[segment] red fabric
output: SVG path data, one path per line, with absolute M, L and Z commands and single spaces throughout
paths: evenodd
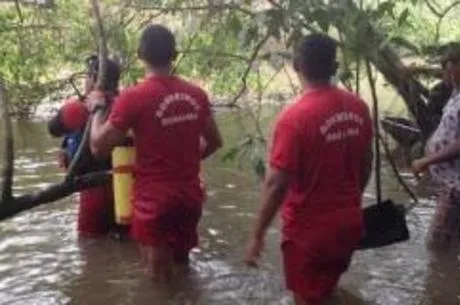
M 196 183 L 179 183 L 175 184 L 158 184 L 154 186 L 155 193 L 148 202 L 135 201 L 131 232 L 134 240 L 143 245 L 156 246 L 162 246 L 167 245 L 173 248 L 177 253 L 186 253 L 198 244 L 198 239 L 197 226 L 201 216 L 203 195 L 200 185 Z
M 346 91 L 331 86 L 305 92 L 298 101 L 286 109 L 279 117 L 275 126 L 269 159 L 271 166 L 293 173 L 293 180 L 285 197 L 282 213 L 283 219 L 283 240 L 292 241 L 306 249 L 315 249 L 317 243 L 327 236 L 328 229 L 343 228 L 356 235 L 348 237 L 349 243 L 358 240 L 362 233 L 361 190 L 361 177 L 362 161 L 372 137 L 372 125 L 367 106 L 356 96 Z M 334 251 L 345 256 L 349 255 L 353 245 L 346 244 L 342 247 L 336 246 Z M 358 226 L 359 230 L 351 229 Z M 346 133 L 347 137 L 341 138 Z
M 313 305 L 322 304 L 331 296 L 334 291 L 342 273 L 346 271 L 350 262 L 351 256 L 339 257 L 335 259 L 330 258 L 323 260 L 316 257 L 310 257 L 302 248 L 291 242 L 287 242 L 282 245 L 284 268 L 286 284 L 288 290 L 301 297 L 303 301 Z
M 123 91 L 114 102 L 109 120 L 117 129 L 124 130 L 132 129 L 134 134 L 136 150 L 135 179 L 134 195 L 136 200 L 144 200 L 156 191 L 151 187 L 159 182 L 165 183 L 186 181 L 197 181 L 200 168 L 200 138 L 210 114 L 210 105 L 206 93 L 201 89 L 175 76 L 150 76 L 139 84 Z
M 107 235 L 109 232 L 113 223 L 113 193 L 112 186 L 103 186 L 99 187 L 93 188 L 80 192 L 80 201 L 78 219 L 78 231 L 80 236 L 89 237 L 101 237 Z
M 124 131 L 132 128 L 136 149 L 136 163 L 134 167 L 134 195 L 132 229 L 132 237 L 142 244 L 157 246 L 165 243 L 178 250 L 183 249 L 188 250 L 198 243 L 197 225 L 201 215 L 203 196 L 199 178 L 201 156 L 200 149 L 200 138 L 211 114 L 209 102 L 205 91 L 175 76 L 149 76 L 140 83 L 121 92 L 113 104 L 109 120 L 113 126 Z
M 63 106 L 60 109 L 60 119 L 62 124 L 66 130 L 79 130 L 84 127 L 87 120 L 89 114 L 87 109 L 83 102 L 82 102 L 75 97 L 72 97 L 65 101 Z

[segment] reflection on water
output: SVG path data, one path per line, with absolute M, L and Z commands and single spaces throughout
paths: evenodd
M 252 176 L 219 164 L 208 164 L 206 174 L 209 200 L 206 204 L 201 229 L 201 247 L 194 250 L 192 257 L 193 271 L 170 290 L 154 285 L 146 279 L 140 266 L 136 246 L 129 242 L 117 242 L 109 239 L 95 242 L 78 240 L 75 230 L 76 208 L 73 197 L 35 209 L 0 224 L 0 304 L 16 305 L 23 304 L 51 305 L 56 304 L 109 304 L 114 305 L 137 304 L 175 304 L 179 305 L 196 304 L 293 304 L 284 288 L 278 242 L 279 232 L 275 227 L 269 231 L 263 264 L 259 270 L 247 269 L 242 264 L 245 243 L 258 203 L 258 185 Z M 356 253 L 350 270 L 341 283 L 344 288 L 365 300 L 362 304 L 447 305 L 460 304 L 459 293 L 460 274 L 458 253 L 434 256 L 427 251 L 424 244 L 427 228 L 433 213 L 434 201 L 427 196 L 410 214 L 409 221 L 412 237 L 409 242 L 382 249 Z M 38 189 L 63 177 L 55 164 L 54 157 L 58 143 L 47 136 L 45 127 L 39 123 L 17 124 L 15 130 L 17 155 L 16 162 L 15 192 L 19 193 Z M 395 200 L 407 200 L 407 196 L 400 190 L 390 173 L 385 173 L 385 194 Z M 374 197 L 370 191 L 364 198 L 371 203 Z

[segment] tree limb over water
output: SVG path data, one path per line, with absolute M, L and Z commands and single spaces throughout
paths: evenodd
M 14 144 L 11 124 L 11 119 L 8 109 L 8 98 L 4 84 L 0 82 L 0 103 L 2 107 L 3 124 L 5 133 L 4 140 L 5 152 L 4 167 L 2 171 L 2 185 L 0 207 L 0 221 L 9 218 L 23 211 L 28 210 L 37 206 L 64 198 L 76 192 L 93 187 L 106 184 L 111 183 L 111 173 L 106 171 L 93 173 L 77 177 L 58 183 L 53 184 L 37 192 L 14 197 L 12 189 L 13 187 L 14 165 Z
M 196 12 L 196 18 L 216 18 L 206 23 L 207 28 L 199 33 L 204 35 L 197 40 L 192 39 L 184 51 L 192 57 L 205 53 L 201 61 L 193 59 L 200 67 L 205 67 L 197 77 L 210 76 L 207 81 L 211 80 L 216 74 L 211 73 L 215 63 L 221 69 L 228 69 L 221 62 L 234 62 L 238 64 L 236 87 L 224 86 L 235 95 L 225 102 L 214 106 L 241 109 L 258 105 L 243 104 L 242 98 L 250 89 L 263 90 L 264 86 L 251 87 L 252 77 L 259 72 L 257 67 L 261 61 L 272 63 L 270 54 L 273 50 L 266 46 L 274 41 L 282 45 L 282 49 L 291 48 L 292 42 L 307 32 L 340 32 L 339 46 L 345 51 L 352 53 L 347 59 L 346 68 L 352 71 L 356 68 L 357 89 L 359 82 L 359 61 L 368 60 L 377 69 L 400 95 L 426 136 L 432 129 L 429 111 L 426 104 L 429 89 L 418 79 L 419 75 L 440 77 L 440 70 L 427 67 L 411 67 L 404 63 L 401 48 L 406 55 L 408 49 L 401 43 L 392 38 L 390 31 L 381 25 L 382 21 L 392 21 L 399 26 L 404 23 L 404 18 L 393 18 L 389 12 L 384 18 L 376 16 L 392 5 L 391 1 L 386 1 L 376 7 L 365 8 L 356 6 L 357 1 L 345 0 L 324 1 L 280 0 L 261 1 L 262 5 L 216 4 L 204 0 L 191 3 L 184 1 L 178 1 L 171 5 L 171 1 L 157 1 L 158 5 L 143 5 L 141 1 L 122 1 L 122 7 L 115 7 L 116 13 L 128 8 L 125 12 L 127 17 L 110 21 L 111 14 L 106 14 L 109 44 L 113 48 L 126 44 L 123 55 L 133 51 L 129 38 L 159 14 L 173 16 L 182 13 L 189 15 Z M 14 156 L 7 153 L 3 172 L 2 191 L 2 201 L 0 205 L 0 220 L 22 211 L 44 203 L 60 199 L 74 192 L 98 183 L 106 183 L 110 177 L 109 173 L 100 174 L 98 180 L 94 177 L 77 177 L 61 183 L 55 184 L 37 193 L 16 197 L 12 193 L 13 162 Z M 23 23 L 11 22 L 1 29 L 5 35 L 31 35 L 29 29 L 32 25 L 28 21 L 27 10 L 20 12 L 18 18 L 25 18 Z M 57 1 L 31 0 L 0 0 L 0 4 L 13 8 L 16 3 L 39 6 L 40 4 L 65 6 Z M 39 86 L 38 77 L 31 76 L 16 82 L 14 91 L 10 90 L 11 95 L 23 93 L 24 84 L 30 87 L 30 84 Z M 440 20 L 446 16 L 459 1 L 453 2 L 445 8 L 434 7 L 433 15 Z M 220 40 L 226 42 L 227 36 L 246 41 L 236 47 L 220 44 Z M 50 28 L 57 26 L 66 29 L 65 34 L 72 34 L 72 23 L 50 22 Z M 254 118 L 256 128 L 250 131 L 263 139 L 264 130 L 258 126 L 260 119 L 258 115 L 250 116 Z M 120 29 L 121 25 L 128 27 L 135 16 L 141 18 L 134 23 L 131 33 Z M 61 81 L 43 83 L 44 88 L 59 88 Z M 97 31 L 93 29 L 94 38 L 99 40 L 98 47 L 104 46 L 97 32 L 102 32 L 96 27 Z M 267 101 L 267 96 L 259 92 L 256 103 Z M 12 138 L 5 137 L 5 147 L 13 147 Z M 21 59 L 12 61 L 10 67 L 20 67 Z M 41 28 L 48 23 L 40 19 L 40 33 L 49 34 Z M 9 117 L 10 112 L 4 114 L 6 134 Z M 274 63 L 282 56 L 284 61 L 289 59 L 288 53 L 276 57 Z M 13 69 L 13 75 L 29 72 L 25 69 L 17 71 Z M 249 137 L 251 143 L 265 143 L 253 137 Z M 26 53 L 25 58 L 33 58 L 37 53 Z M 187 38 L 195 30 L 191 27 L 185 34 Z M 25 103 L 31 100 L 30 95 L 20 99 Z M 56 10 L 47 17 L 52 18 L 60 13 Z M 86 48 L 91 37 L 81 42 Z M 81 36 L 86 33 L 77 31 L 75 37 Z M 14 50 L 8 50 L 15 60 Z M 81 19 L 75 18 L 75 23 L 80 24 Z M 354 60 L 353 55 L 358 55 L 359 60 Z M 10 77 L 7 81 L 13 83 L 14 79 Z M 30 92 L 37 93 L 34 86 Z M 20 50 L 29 50 L 28 46 Z M 20 100 L 16 96 L 12 101 Z M 102 174 L 105 178 L 99 181 Z M 107 11 L 116 5 L 111 5 Z M 118 36 L 124 39 L 117 40 Z

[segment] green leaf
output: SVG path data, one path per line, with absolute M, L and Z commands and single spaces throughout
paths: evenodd
M 239 152 L 241 148 L 240 146 L 235 146 L 231 148 L 221 157 L 222 162 L 234 162 L 236 158 L 236 157 Z
M 313 14 L 313 17 L 316 22 L 323 31 L 326 32 L 328 31 L 330 24 L 329 19 L 329 15 L 327 11 L 324 9 L 320 8 L 316 10 L 315 10 Z
M 396 4 L 392 1 L 385 1 L 378 5 L 376 12 L 377 12 L 377 17 L 381 18 L 387 14 L 391 16 L 394 16 L 394 12 L 393 12 L 395 5 Z
M 406 22 L 408 18 L 410 13 L 408 8 L 406 8 L 401 14 L 398 19 L 398 26 L 401 27 L 405 22 L 406 24 Z

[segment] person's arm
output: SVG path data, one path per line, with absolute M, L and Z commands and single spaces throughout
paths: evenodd
M 416 160 L 412 164 L 412 169 L 414 174 L 417 175 L 427 170 L 429 166 L 436 164 L 450 161 L 456 159 L 460 157 L 460 138 L 453 143 L 447 146 L 443 149 L 439 151 L 426 156 Z
M 264 239 L 267 229 L 272 222 L 283 201 L 291 181 L 293 175 L 298 169 L 299 164 L 300 146 L 299 142 L 300 138 L 297 133 L 295 126 L 290 120 L 290 116 L 282 116 L 275 126 L 270 154 L 270 166 L 266 177 L 264 181 L 261 205 L 254 228 L 250 236 L 250 241 L 245 260 L 249 266 L 257 266 L 256 262 L 262 251 Z
M 92 92 L 88 97 L 88 106 L 93 114 L 92 123 L 90 133 L 90 148 L 94 157 L 99 158 L 103 158 L 109 156 L 113 148 L 118 145 L 121 145 L 126 138 L 127 131 L 132 127 L 132 123 L 135 118 L 135 112 L 133 109 L 133 100 L 128 93 L 124 93 L 122 92 L 112 105 L 110 114 L 107 120 L 104 119 L 103 111 L 95 111 L 93 109 L 105 107 L 105 100 L 103 94 L 100 92 Z
M 122 131 L 118 129 L 109 121 L 104 121 L 104 117 L 101 111 L 97 111 L 93 116 L 90 134 L 90 147 L 92 155 L 96 158 L 104 158 L 109 156 L 115 146 L 122 144 L 126 137 L 126 132 Z
M 460 157 L 460 139 L 457 139 L 455 142 L 448 146 L 444 149 L 430 155 L 426 156 L 427 166 L 431 165 L 451 161 Z
M 265 234 L 268 228 L 282 203 L 291 179 L 291 174 L 286 171 L 272 167 L 270 167 L 264 182 L 262 193 L 262 201 L 261 206 L 256 223 L 254 231 L 254 238 L 262 238 Z
M 260 208 L 252 235 L 250 238 L 250 244 L 246 258 L 246 263 L 251 266 L 256 266 L 257 264 L 256 260 L 259 257 L 263 247 L 263 241 L 268 227 L 269 227 L 278 211 L 283 201 L 291 179 L 291 174 L 283 170 L 272 167 L 270 167 L 264 182 L 262 193 L 262 200 Z
M 209 115 L 202 135 L 205 143 L 201 156 L 202 159 L 205 159 L 214 153 L 222 147 L 223 143 L 221 135 L 218 127 L 213 117 Z

